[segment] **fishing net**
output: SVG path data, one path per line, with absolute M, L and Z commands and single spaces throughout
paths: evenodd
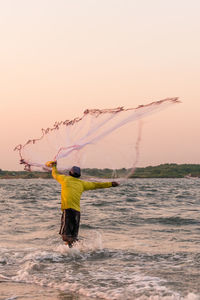
M 47 171 L 48 169 L 45 165 L 46 161 L 57 160 L 57 168 L 61 171 L 68 170 L 75 165 L 85 169 L 109 169 L 116 170 L 121 169 L 128 170 L 128 174 L 133 173 L 139 158 L 139 145 L 141 137 L 142 121 L 144 118 L 169 106 L 180 102 L 177 98 L 168 98 L 166 99 L 150 103 L 146 105 L 141 105 L 136 108 L 131 108 L 127 109 L 120 107 L 113 109 L 86 109 L 82 117 L 64 121 L 56 122 L 52 128 L 42 129 L 42 136 L 36 139 L 29 140 L 23 145 L 19 145 L 14 149 L 19 152 L 20 159 L 20 163 L 24 165 L 26 170 L 32 170 Z

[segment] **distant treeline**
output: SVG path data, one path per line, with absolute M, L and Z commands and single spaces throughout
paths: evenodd
M 200 177 L 200 164 L 179 164 L 181 165 L 175 164 L 160 164 L 162 165 L 154 166 L 150 166 L 142 168 L 136 168 L 135 172 L 131 175 L 128 177 L 133 178 L 173 178 L 194 177 Z M 124 169 L 119 169 L 115 171 L 108 169 L 85 169 L 86 173 L 91 176 L 102 177 L 107 177 L 105 178 L 114 177 L 113 175 L 117 175 L 117 177 L 121 177 L 125 176 L 130 173 L 131 173 L 131 168 L 130 170 L 123 168 Z
M 142 168 L 137 168 L 134 173 L 134 174 L 129 177 L 134 178 L 172 178 L 195 177 L 200 177 L 200 164 L 163 164 L 156 166 L 150 166 Z M 52 178 L 51 172 L 38 172 L 16 171 L 6 171 L 0 169 L 0 179 L 15 179 L 20 178 L 24 179 L 35 178 L 43 178 L 45 179 Z M 83 169 L 83 175 L 98 177 L 102 178 L 123 177 L 127 175 L 131 171 L 124 168 L 116 170 L 106 169 L 98 169 L 95 168 L 91 169 Z
M 137 168 L 133 176 L 131 177 L 137 178 L 135 177 L 146 178 L 173 178 L 194 177 L 200 177 L 200 164 L 179 164 L 181 165 L 175 164 L 160 164 L 162 165 L 154 166 L 150 166 L 143 168 Z
M 52 178 L 51 173 L 52 172 L 38 172 L 18 171 L 9 171 L 1 170 L 0 168 L 0 179 L 19 179 L 17 178 L 25 179 L 40 178 L 49 179 L 47 178 Z

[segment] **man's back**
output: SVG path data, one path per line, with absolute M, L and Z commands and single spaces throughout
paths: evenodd
M 80 211 L 80 200 L 81 196 L 84 191 L 89 190 L 101 188 L 107 188 L 112 186 L 112 182 L 89 182 L 81 180 L 72 176 L 68 176 L 64 175 L 58 173 L 56 166 L 55 165 L 52 169 L 52 176 L 60 183 L 62 188 L 61 193 L 61 208 L 62 210 L 71 208 L 77 210 L 75 211 Z

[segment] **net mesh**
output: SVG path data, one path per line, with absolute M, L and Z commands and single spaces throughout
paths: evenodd
M 42 133 L 41 137 L 27 141 L 24 145 L 20 144 L 13 149 L 19 152 L 20 159 L 20 163 L 24 165 L 26 170 L 32 170 L 47 171 L 48 169 L 45 165 L 46 161 L 57 160 L 57 166 L 59 170 L 68 170 L 75 165 L 84 168 L 98 168 L 102 169 L 107 168 L 113 169 L 128 168 L 129 172 L 133 173 L 139 159 L 139 146 L 141 138 L 142 121 L 144 118 L 169 106 L 181 102 L 176 98 L 169 98 L 162 100 L 153 102 L 146 105 L 141 105 L 136 108 L 127 108 L 120 107 L 113 109 L 86 109 L 82 117 L 64 121 L 56 122 L 52 128 L 42 129 Z

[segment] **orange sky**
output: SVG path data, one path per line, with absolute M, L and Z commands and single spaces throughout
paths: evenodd
M 0 168 L 10 170 L 20 170 L 17 153 L 13 152 L 13 148 L 20 143 L 25 143 L 28 139 L 40 136 L 40 129 L 52 126 L 55 121 L 69 119 L 80 116 L 86 108 L 111 108 L 119 106 L 132 107 L 169 97 L 179 97 L 183 104 L 170 108 L 146 120 L 142 139 L 140 160 L 139 165 L 153 165 L 170 162 L 181 163 L 200 163 L 199 153 L 200 147 L 200 124 L 199 120 L 200 102 L 199 80 L 200 76 L 200 21 L 199 17 L 200 5 L 199 0 L 170 0 L 166 1 L 158 0 L 142 0 L 138 1 L 130 0 L 103 0 L 99 1 L 89 0 L 66 1 L 42 0 L 29 1 L 25 0 L 7 0 L 0 3 L 0 35 L 1 39 L 0 56 L 0 78 L 1 86 L 0 90 L 1 112 L 0 127 L 1 145 Z

